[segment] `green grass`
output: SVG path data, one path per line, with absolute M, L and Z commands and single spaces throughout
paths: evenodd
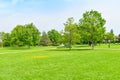
M 91 50 L 91 48 L 90 47 L 82 46 L 74 46 L 73 50 L 69 51 L 68 49 L 58 49 L 55 47 L 32 47 L 31 49 L 27 49 L 23 48 L 24 49 L 4 48 L 0 48 L 0 80 L 119 80 L 120 78 L 120 45 L 113 45 L 112 43 L 111 49 L 107 48 L 107 45 L 96 46 L 95 49 L 96 50 Z

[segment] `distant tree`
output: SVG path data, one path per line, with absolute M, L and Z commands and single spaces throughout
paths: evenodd
M 0 32 L 0 41 L 2 41 L 2 36 L 4 32 Z
M 79 27 L 82 38 L 83 39 L 87 41 L 92 43 L 92 49 L 94 49 L 94 46 L 95 42 L 103 40 L 104 37 L 103 37 L 105 33 L 105 27 L 104 26 L 106 22 L 105 19 L 103 19 L 101 15 L 98 11 L 90 10 L 92 11 L 88 11 L 83 14 L 83 18 L 79 20 Z
M 113 40 L 114 36 L 113 33 L 109 32 L 108 31 L 105 35 L 105 40 L 106 38 L 107 43 L 109 43 L 108 47 L 110 48 L 111 40 Z
M 120 42 L 120 33 L 118 36 L 118 42 Z
M 65 28 L 64 31 L 64 37 L 63 35 L 64 39 L 63 38 L 64 42 L 64 43 L 68 44 L 69 49 L 73 48 L 72 47 L 72 44 L 78 41 L 79 41 L 80 37 L 78 31 L 78 27 L 76 23 L 74 23 L 74 20 L 72 16 L 71 18 L 67 18 L 69 19 L 65 22 L 67 23 L 64 23 Z
M 26 46 L 27 45 L 30 49 L 30 46 L 34 46 L 39 44 L 40 38 L 40 34 L 39 30 L 35 27 L 36 26 L 32 24 L 34 23 L 29 23 L 31 24 L 22 25 L 18 25 L 12 30 L 11 35 L 11 44 L 16 46 L 20 46 L 18 47 L 22 46 Z
M 3 47 L 3 36 L 4 32 L 0 32 L 0 47 Z
M 18 25 L 12 30 L 11 35 L 11 44 L 14 46 L 20 46 L 18 47 L 22 46 L 26 45 L 24 44 L 25 38 L 24 39 L 25 35 L 25 27 L 22 25 Z
M 52 43 L 52 45 L 59 45 L 61 42 L 61 38 L 62 40 L 61 35 L 57 30 L 53 29 L 49 31 L 48 32 L 48 36 L 50 39 Z
M 25 33 L 26 41 L 25 39 L 26 43 L 27 44 L 30 46 L 31 45 L 35 46 L 39 44 L 40 38 L 40 33 L 38 29 L 37 29 L 33 23 L 29 23 L 31 24 L 26 24 L 25 27 Z
M 41 37 L 40 44 L 40 45 L 45 46 L 47 46 L 51 45 L 51 42 L 47 34 L 45 33 L 47 32 L 43 32 Z
M 2 38 L 3 45 L 4 47 L 9 46 L 10 46 L 11 42 L 10 43 L 11 37 L 9 33 L 3 33 Z
M 110 33 L 114 34 L 113 28 L 112 30 L 111 28 Z
M 1 47 L 10 46 L 10 42 L 11 38 L 9 33 L 1 32 L 0 33 L 0 45 Z
M 115 39 L 113 28 L 112 30 L 111 28 L 110 32 L 113 37 L 112 36 L 111 42 L 114 43 Z

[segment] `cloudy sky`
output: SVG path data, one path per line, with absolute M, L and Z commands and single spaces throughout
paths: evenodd
M 82 14 L 86 11 L 92 10 L 96 10 L 102 13 L 103 18 L 105 18 L 107 22 L 105 26 L 106 26 L 107 31 L 110 31 L 110 29 L 113 29 L 116 35 L 120 33 L 120 0 L 0 0 L 0 31 L 10 32 L 17 24 L 24 24 L 22 25 L 33 22 L 40 31 L 44 31 L 43 30 L 47 31 L 51 29 L 55 29 L 59 30 L 59 31 L 63 29 L 64 27 L 63 23 L 70 17 L 74 17 L 75 21 L 78 22 L 78 21 L 82 16 Z

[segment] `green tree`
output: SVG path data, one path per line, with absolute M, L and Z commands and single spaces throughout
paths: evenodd
M 64 43 L 68 44 L 69 49 L 73 48 L 72 47 L 72 44 L 78 41 L 79 41 L 80 37 L 78 33 L 78 27 L 76 23 L 74 23 L 74 20 L 72 16 L 71 18 L 67 18 L 69 19 L 65 22 L 67 23 L 64 23 L 65 28 L 64 31 L 64 37 L 63 35 L 64 39 Z
M 115 42 L 115 38 L 113 29 L 111 29 L 110 32 L 113 37 L 112 36 L 111 42 L 114 43 Z
M 14 46 L 18 46 L 18 47 L 26 45 L 24 44 L 25 38 L 24 39 L 25 34 L 24 36 L 25 31 L 25 27 L 22 25 L 18 25 L 12 30 L 11 35 L 11 44 Z
M 120 33 L 118 36 L 118 41 L 120 44 Z
M 57 30 L 53 29 L 49 31 L 48 30 L 48 35 L 52 43 L 52 45 L 59 45 L 61 42 L 61 38 L 62 40 L 61 35 Z
M 9 46 L 10 46 L 11 42 L 10 43 L 11 37 L 9 33 L 3 33 L 2 38 L 3 45 L 4 47 Z
M 105 35 L 105 39 L 107 42 L 108 44 L 109 42 L 108 47 L 109 49 L 110 47 L 111 41 L 112 41 L 114 37 L 113 33 L 109 32 L 108 31 Z
M 94 49 L 94 46 L 95 42 L 102 40 L 101 38 L 105 38 L 103 37 L 105 33 L 105 27 L 104 26 L 106 22 L 105 19 L 103 19 L 101 15 L 98 11 L 90 10 L 92 11 L 87 11 L 83 14 L 83 18 L 79 20 L 79 27 L 82 38 L 82 39 L 86 39 L 85 40 L 92 43 L 92 49 Z
M 10 46 L 10 42 L 11 38 L 10 33 L 0 32 L 0 46 L 3 47 Z
M 40 42 L 40 45 L 44 46 L 48 46 L 51 45 L 51 42 L 47 34 L 45 34 L 47 33 L 43 31 Z
M 22 25 L 18 25 L 12 30 L 11 35 L 11 44 L 16 46 L 20 46 L 18 47 L 22 46 L 26 46 L 27 45 L 30 49 L 30 46 L 35 46 L 39 44 L 40 38 L 40 34 L 39 30 L 35 27 L 36 26 L 32 24 L 34 23 L 29 23 L 31 24 Z
M 4 32 L 0 32 L 0 47 L 3 47 L 3 36 Z
M 26 43 L 27 44 L 30 46 L 31 45 L 35 46 L 39 44 L 40 38 L 40 33 L 38 29 L 37 29 L 33 23 L 29 23 L 31 24 L 26 24 L 25 27 L 25 32 L 26 30 L 25 34 L 26 40 L 25 39 Z

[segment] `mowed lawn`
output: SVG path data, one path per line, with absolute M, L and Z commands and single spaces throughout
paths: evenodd
M 112 45 L 111 49 L 107 48 L 107 45 L 103 45 L 95 47 L 95 50 L 91 50 L 91 48 L 82 46 L 74 47 L 74 49 L 70 51 L 67 49 L 58 49 L 55 47 L 33 47 L 30 49 L 20 48 L 22 49 L 6 48 L 0 48 L 0 80 L 119 80 L 120 78 L 120 45 Z

